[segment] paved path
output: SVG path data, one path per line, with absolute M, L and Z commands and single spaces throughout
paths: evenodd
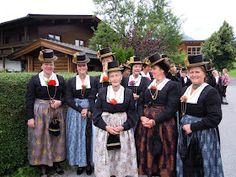
M 221 152 L 223 160 L 223 165 L 225 176 L 226 177 L 236 177 L 236 79 L 233 79 L 230 85 L 227 89 L 227 100 L 228 98 L 229 105 L 222 105 L 223 118 L 221 123 L 219 127 L 220 127 L 221 145 Z
M 225 177 L 236 177 L 236 79 L 233 79 L 227 91 L 227 97 L 229 104 L 230 105 L 222 105 L 223 117 L 222 121 L 219 127 L 220 129 L 222 154 L 224 169 Z M 52 176 L 54 177 L 80 177 L 76 175 L 76 170 L 74 169 L 69 169 L 71 170 L 67 170 L 63 176 L 57 175 Z M 81 177 L 88 177 L 85 173 L 82 175 L 79 176 Z M 89 176 L 92 177 L 96 177 L 93 175 Z

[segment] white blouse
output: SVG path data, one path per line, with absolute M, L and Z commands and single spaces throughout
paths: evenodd
M 44 76 L 44 72 L 42 70 L 39 74 L 39 77 L 41 86 L 47 86 L 47 82 L 50 80 L 55 80 L 56 82 L 56 86 L 59 86 L 59 82 L 55 73 L 52 73 L 52 74 L 49 79 Z

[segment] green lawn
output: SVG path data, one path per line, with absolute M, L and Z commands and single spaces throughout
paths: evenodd
M 236 69 L 232 69 L 234 70 L 229 71 L 229 75 L 232 77 L 236 77 Z

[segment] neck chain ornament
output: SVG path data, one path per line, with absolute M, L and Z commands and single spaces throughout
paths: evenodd
M 153 84 L 149 90 L 150 93 L 153 100 L 156 100 L 158 95 L 158 91 L 157 87 L 164 79 L 160 80 L 156 80 L 156 83 L 154 85 Z
M 181 106 L 181 112 L 183 117 L 186 113 L 187 105 L 186 101 L 187 102 L 188 97 L 184 95 L 180 98 Z
M 53 104 L 54 102 L 54 100 L 56 96 L 57 89 L 56 85 L 56 81 L 51 79 L 50 80 L 51 76 L 48 80 L 45 80 L 45 77 L 44 80 L 46 84 L 47 93 L 50 100 L 50 104 Z M 53 96 L 51 96 L 49 90 L 49 86 L 55 87 L 54 88 L 54 92 Z
M 157 99 L 158 93 L 157 84 L 154 85 L 153 84 L 149 90 L 150 93 L 153 100 L 156 100 Z

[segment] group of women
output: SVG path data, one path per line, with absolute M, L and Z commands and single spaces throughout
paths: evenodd
M 130 58 L 128 64 L 121 67 L 117 62 L 109 47 L 99 50 L 98 54 L 104 70 L 100 76 L 92 77 L 87 74 L 89 58 L 84 53 L 76 53 L 73 57 L 73 61 L 77 66 L 77 75 L 65 82 L 63 77 L 54 73 L 54 63 L 57 58 L 51 49 L 45 49 L 40 52 L 39 59 L 42 63 L 42 71 L 33 77 L 28 84 L 26 98 L 28 118 L 28 157 L 30 164 L 41 167 L 41 176 L 48 177 L 48 168 L 53 166 L 57 174 L 65 173 L 59 163 L 67 159 L 71 166 L 76 166 L 78 176 L 85 171 L 89 176 L 94 168 L 95 177 L 108 177 L 112 176 L 121 177 L 131 176 L 136 177 L 140 175 L 168 177 L 224 177 L 221 158 L 218 125 L 222 118 L 221 101 L 217 91 L 205 82 L 206 72 L 206 63 L 201 55 L 189 56 L 187 67 L 192 84 L 182 88 L 178 82 L 167 78 L 170 70 L 170 63 L 168 58 L 157 53 L 149 56 L 143 61 L 136 56 Z M 68 107 L 66 111 L 64 104 Z

